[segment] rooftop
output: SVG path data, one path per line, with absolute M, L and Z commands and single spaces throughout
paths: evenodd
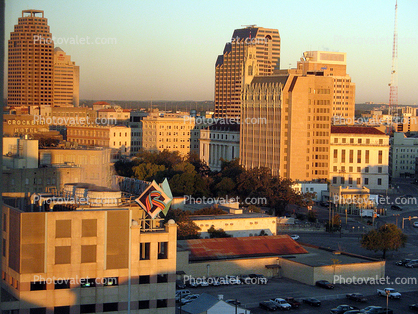
M 301 254 L 308 253 L 302 246 L 287 235 L 277 235 L 275 236 L 264 236 L 248 237 L 226 238 L 204 239 L 197 239 L 178 241 L 178 246 L 179 250 L 186 250 L 190 251 L 189 261 L 198 261 L 219 260 L 243 258 L 254 257 L 271 256 Z
M 226 219 L 240 219 L 261 218 L 270 218 L 275 220 L 277 218 L 266 214 L 258 213 L 248 213 L 246 214 L 233 214 L 213 215 L 194 215 L 188 216 L 193 220 L 206 220 L 221 219 L 219 220 Z
M 359 134 L 378 135 L 385 135 L 385 133 L 373 127 L 363 126 L 331 126 L 331 133 L 334 134 Z

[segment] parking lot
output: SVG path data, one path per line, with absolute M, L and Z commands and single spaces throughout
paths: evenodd
M 292 309 L 291 312 L 304 313 L 329 313 L 330 309 L 342 304 L 348 304 L 360 308 L 364 308 L 371 305 L 386 307 L 386 298 L 377 295 L 376 289 L 385 287 L 381 285 L 336 285 L 334 289 L 330 290 L 318 287 L 305 285 L 285 278 L 275 278 L 269 280 L 268 285 L 244 285 L 222 286 L 214 286 L 195 288 L 187 288 L 194 294 L 207 293 L 216 296 L 222 295 L 223 299 L 235 299 L 239 300 L 244 308 L 250 309 L 252 313 L 266 313 L 268 312 L 258 307 L 259 302 L 273 298 L 282 297 L 282 298 L 291 296 L 295 298 L 300 302 L 305 297 L 314 297 L 320 300 L 322 304 L 320 307 L 313 307 L 303 303 L 298 309 Z M 408 307 L 411 303 L 418 303 L 418 287 L 409 285 L 400 287 L 395 285 L 395 288 L 403 294 L 401 300 L 389 300 L 389 307 L 396 313 L 411 312 Z M 355 292 L 361 293 L 367 297 L 368 301 L 361 303 L 349 300 L 344 295 Z M 413 269 L 413 274 L 416 278 L 418 274 L 417 269 Z

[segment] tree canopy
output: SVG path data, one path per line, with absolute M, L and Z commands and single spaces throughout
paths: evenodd
M 382 251 L 382 258 L 385 259 L 386 257 L 386 252 L 389 251 L 397 250 L 402 247 L 405 247 L 407 240 L 407 236 L 396 225 L 392 224 L 386 224 L 377 229 L 374 229 L 363 235 L 360 242 L 362 247 L 368 250 L 376 251 Z

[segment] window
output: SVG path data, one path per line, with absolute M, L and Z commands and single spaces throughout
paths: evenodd
M 83 278 L 85 279 L 80 279 L 80 285 L 83 289 L 84 288 L 96 287 L 96 282 L 94 278 Z
M 378 173 L 382 173 L 382 167 L 378 167 Z
M 334 149 L 334 157 L 332 158 L 337 159 L 338 157 L 338 150 L 336 149 Z
M 58 280 L 54 281 L 54 288 L 55 290 L 64 289 L 70 289 L 70 280 L 66 279 L 68 280 Z
M 62 264 L 71 264 L 71 246 L 59 246 L 55 247 L 55 265 Z
M 149 260 L 150 258 L 150 243 L 140 243 L 140 260 Z
M 97 235 L 97 219 L 83 219 L 82 222 L 82 237 L 96 237 Z
M 168 274 L 158 274 L 157 277 L 157 283 L 167 283 L 168 281 Z
M 80 312 L 81 314 L 88 313 L 95 313 L 96 311 L 95 304 L 82 304 L 84 305 L 80 305 Z
M 96 245 L 82 245 L 81 248 L 81 263 L 95 263 L 96 261 Z
M 41 281 L 37 282 L 31 282 L 30 287 L 30 291 L 33 291 L 46 290 L 46 282 L 44 281 Z
M 3 257 L 6 257 L 6 239 L 2 239 L 2 253 Z
M 365 167 L 365 173 L 369 173 L 369 167 Z
M 349 163 L 353 163 L 354 153 L 353 149 L 352 151 L 351 149 L 349 152 Z
M 382 179 L 380 178 L 378 178 L 377 183 L 378 185 L 382 185 Z
M 103 286 L 117 286 L 118 284 L 118 277 L 106 277 L 108 278 L 103 278 Z
M 168 257 L 168 242 L 159 242 L 158 245 L 158 259 L 167 259 Z
M 7 218 L 6 214 L 3 214 L 3 231 L 6 232 L 7 232 L 7 227 L 6 220 L 7 222 L 6 218 Z
M 149 309 L 149 300 L 141 300 L 143 301 L 139 301 L 139 307 L 137 308 L 142 309 Z
M 341 162 L 344 163 L 347 161 L 345 160 L 346 158 L 346 152 L 347 151 L 343 150 L 341 152 Z
M 71 238 L 71 220 L 56 220 L 56 238 Z
M 367 150 L 365 152 L 365 163 L 369 163 L 369 158 L 370 152 L 371 151 Z
M 381 150 L 379 150 L 378 153 L 378 164 L 382 164 L 383 151 Z
M 32 314 L 46 314 L 46 308 L 31 308 L 29 313 Z
M 358 150 L 357 153 L 357 163 L 361 163 L 361 150 Z
M 54 314 L 70 314 L 70 306 L 60 306 L 58 307 L 54 307 Z
M 352 185 L 353 184 L 353 180 L 350 176 L 349 181 L 349 185 Z
M 333 177 L 333 184 L 336 184 L 337 182 L 337 177 Z
M 114 302 L 112 303 L 104 303 L 103 306 L 103 312 L 109 312 L 118 311 L 118 302 Z
M 149 284 L 150 282 L 150 276 L 148 275 L 142 275 L 144 276 L 139 276 L 139 284 Z
M 340 184 L 342 184 L 342 186 L 345 182 L 345 181 L 344 177 L 341 177 L 340 180 Z
M 369 183 L 369 179 L 368 178 L 364 178 L 364 185 L 368 185 Z
M 356 182 L 358 186 L 359 185 L 361 184 L 361 178 L 357 178 Z
M 157 308 L 166 308 L 167 306 L 167 299 L 158 299 L 157 302 Z

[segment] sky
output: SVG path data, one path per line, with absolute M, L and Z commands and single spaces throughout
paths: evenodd
M 215 62 L 218 55 L 222 54 L 225 44 L 230 41 L 234 30 L 244 25 L 256 25 L 261 27 L 278 29 L 281 37 L 281 69 L 294 67 L 304 51 L 315 50 L 347 52 L 347 71 L 356 85 L 356 103 L 373 102 L 388 102 L 391 71 L 395 8 L 395 0 L 363 0 L 359 1 L 305 0 L 211 1 L 165 0 L 74 0 L 68 1 L 46 0 L 6 0 L 5 38 L 6 44 L 22 10 L 33 9 L 44 10 L 55 44 L 64 50 L 80 68 L 80 98 L 102 100 L 161 100 L 174 101 L 191 100 L 198 101 L 214 99 L 214 88 Z M 418 63 L 414 60 L 418 53 L 418 0 L 398 0 L 398 69 L 399 103 L 405 105 L 418 104 Z

